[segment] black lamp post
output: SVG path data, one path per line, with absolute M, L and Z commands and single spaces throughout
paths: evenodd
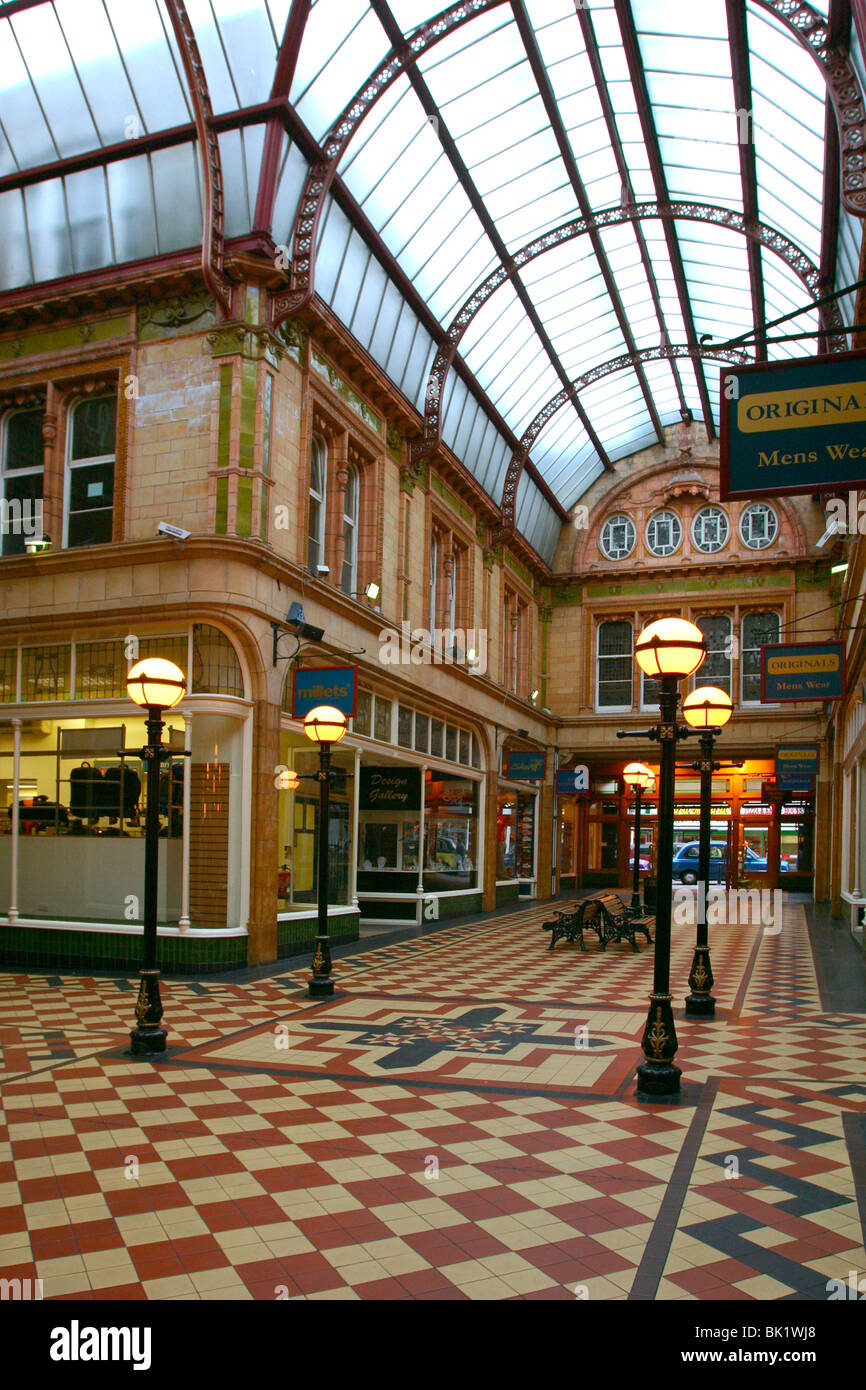
M 127 691 L 132 700 L 147 711 L 147 745 L 140 751 L 147 768 L 145 840 L 144 933 L 143 963 L 139 972 L 140 983 L 135 1012 L 137 1026 L 131 1033 L 131 1054 L 136 1055 L 165 1053 L 167 1031 L 160 1026 L 163 1012 L 160 996 L 157 960 L 158 857 L 159 853 L 159 789 L 161 764 L 173 754 L 162 746 L 163 713 L 181 701 L 186 693 L 186 682 L 181 670 L 173 663 L 161 658 L 146 658 L 133 666 L 127 677 Z
M 651 769 L 640 763 L 635 762 L 627 765 L 623 773 L 623 781 L 633 789 L 635 799 L 634 845 L 633 854 L 633 880 L 631 906 L 631 911 L 638 914 L 641 910 L 640 885 L 640 843 L 642 794 L 650 787 L 654 779 Z
M 731 717 L 733 707 L 731 697 L 719 688 L 707 686 L 698 688 L 683 701 L 683 716 L 690 727 L 700 734 L 700 757 L 697 766 L 700 773 L 700 827 L 697 899 L 697 933 L 695 950 L 689 980 L 691 992 L 685 1001 L 686 1015 L 696 1017 L 713 1017 L 715 1013 L 715 1000 L 711 993 L 714 982 L 710 959 L 708 936 L 707 907 L 710 867 L 712 794 L 712 778 L 719 765 L 714 761 L 715 741 Z
M 318 924 L 315 950 L 312 963 L 312 976 L 307 993 L 312 998 L 332 996 L 334 991 L 328 927 L 329 827 L 329 795 L 331 782 L 338 776 L 331 768 L 331 747 L 345 736 L 347 725 L 346 717 L 336 708 L 329 706 L 318 706 L 305 716 L 304 727 L 307 737 L 319 745 L 320 767 L 317 777 L 319 784 L 318 870 L 317 915 Z
M 706 657 L 706 648 L 700 628 L 684 619 L 668 618 L 651 623 L 639 636 L 634 653 L 643 673 L 660 682 L 660 723 L 651 730 L 617 735 L 647 738 L 660 742 L 658 825 L 658 873 L 653 987 L 642 1043 L 644 1060 L 637 1070 L 637 1098 L 641 1099 L 674 1098 L 679 1095 L 681 1070 L 673 1063 L 678 1047 L 670 996 L 670 956 L 676 755 L 677 739 L 690 736 L 691 730 L 677 726 L 678 682 L 694 673 Z

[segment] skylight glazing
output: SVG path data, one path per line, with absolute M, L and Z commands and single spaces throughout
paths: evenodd
M 605 464 L 652 442 L 687 407 L 701 419 L 705 388 L 717 427 L 719 363 L 649 359 L 654 350 L 753 335 L 759 307 L 767 320 L 801 310 L 783 331 L 816 336 L 767 348 L 772 360 L 816 351 L 819 320 L 802 279 L 766 245 L 750 255 L 745 235 L 708 217 L 622 219 L 634 202 L 704 203 L 742 217 L 751 200 L 762 222 L 786 235 L 838 287 L 859 274 L 861 223 L 840 212 L 835 258 L 822 267 L 822 228 L 837 194 L 824 189 L 826 86 L 814 58 L 758 0 L 743 6 L 748 63 L 740 66 L 724 0 L 595 0 L 585 9 L 568 0 L 492 2 L 425 48 L 368 108 L 341 158 L 337 173 L 382 242 L 378 255 L 355 217 L 327 197 L 319 227 L 314 289 L 421 413 L 437 343 L 386 267 L 389 252 L 443 331 L 503 258 L 585 214 L 609 213 L 617 220 L 551 247 L 511 274 L 467 325 L 458 352 L 478 391 L 451 368 L 442 398 L 441 437 L 498 502 L 514 444 L 567 382 L 578 382 L 579 404 L 563 404 L 533 441 L 530 459 L 564 506 L 571 507 Z M 165 0 L 48 0 L 0 19 L 0 291 L 198 246 L 202 237 L 199 153 L 191 136 L 168 148 L 136 150 L 134 140 L 193 122 L 193 106 Z M 289 247 L 310 153 L 391 52 L 393 29 L 414 36 L 441 8 L 429 0 L 313 0 L 293 65 L 289 99 L 300 122 L 279 133 L 272 238 Z M 185 0 L 215 113 L 224 117 L 270 101 L 292 0 Z M 228 238 L 248 235 L 261 195 L 267 126 L 260 120 L 218 133 Z M 556 513 L 525 475 L 517 508 L 532 545 L 552 555 Z M 582 375 L 633 353 L 639 356 L 586 386 Z M 745 70 L 750 109 L 737 109 Z M 110 146 L 127 147 L 102 162 L 91 157 Z M 862 76 L 864 62 L 854 33 L 851 54 Z M 28 182 L 26 171 L 44 165 L 46 174 Z M 62 161 L 79 158 L 92 167 L 65 168 Z M 850 324 L 854 300 L 841 305 Z

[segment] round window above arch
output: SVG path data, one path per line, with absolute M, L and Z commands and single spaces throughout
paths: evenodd
M 727 515 L 723 509 L 713 504 L 700 509 L 695 516 L 692 525 L 692 540 L 696 549 L 702 553 L 713 554 L 722 550 L 727 543 L 730 533 L 730 525 Z
M 744 545 L 753 550 L 762 550 L 768 548 L 776 539 L 779 529 L 778 517 L 773 507 L 765 502 L 752 503 L 742 511 L 739 526 L 740 536 Z
M 239 659 L 231 641 L 221 630 L 206 624 L 193 624 L 193 665 L 191 694 L 214 694 L 244 698 L 245 694 L 243 673 Z
M 666 557 L 671 555 L 679 548 L 682 538 L 682 524 L 678 516 L 673 511 L 663 510 L 655 513 L 649 520 L 646 531 L 646 543 L 649 550 L 655 557 Z
M 617 514 L 607 519 L 601 529 L 599 542 L 602 553 L 609 560 L 621 560 L 631 555 L 636 545 L 636 528 L 630 517 L 625 514 Z

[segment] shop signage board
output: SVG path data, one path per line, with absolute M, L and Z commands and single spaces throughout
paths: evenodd
M 798 643 L 765 646 L 761 648 L 761 703 L 800 702 L 810 700 L 841 700 L 844 695 L 845 661 L 844 648 L 842 643 Z
M 295 670 L 293 681 L 293 702 L 292 711 L 294 719 L 302 719 L 313 709 L 320 705 L 328 705 L 336 708 L 348 718 L 354 717 L 356 713 L 357 687 L 357 667 L 341 667 L 337 668 L 312 668 Z
M 509 779 L 527 781 L 544 781 L 546 774 L 546 752 L 510 751 L 505 754 L 504 776 Z
M 778 745 L 776 756 L 776 778 L 786 778 L 790 776 L 807 777 L 812 778 L 819 773 L 820 749 L 818 744 L 803 743 Z
M 811 775 L 791 774 L 777 775 L 777 785 L 783 790 L 803 794 L 811 794 L 814 790 L 814 779 Z
M 720 493 L 721 501 L 812 493 L 822 490 L 855 489 L 866 484 L 866 352 L 855 352 L 721 370 Z
M 361 765 L 359 772 L 359 811 L 421 811 L 421 770 L 417 768 L 400 768 L 392 765 L 378 766 Z
M 557 772 L 556 790 L 558 795 L 569 795 L 589 790 L 589 770 L 587 766 L 582 765 L 566 771 Z

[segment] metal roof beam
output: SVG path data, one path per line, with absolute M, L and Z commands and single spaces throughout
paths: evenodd
M 608 89 L 590 9 L 575 0 L 575 7 L 598 98 L 602 109 L 608 136 L 616 162 L 624 196 L 631 202 L 635 201 L 631 178 Z M 670 341 L 654 268 L 645 237 L 639 223 L 634 223 L 634 230 L 663 341 Z M 688 410 L 680 373 L 675 360 L 671 357 L 670 366 L 682 413 L 684 417 Z
M 593 209 L 586 192 L 543 58 L 523 0 L 511 0 L 512 9 L 519 33 L 535 80 L 582 216 L 588 217 Z M 637 354 L 637 346 L 620 293 L 605 250 L 601 235 L 597 229 L 591 229 L 589 236 L 605 286 L 610 297 L 628 353 Z M 666 442 L 664 432 L 643 367 L 636 356 L 635 370 L 658 441 L 663 447 Z
M 425 113 L 433 122 L 439 140 L 459 181 L 495 252 L 502 264 L 509 267 L 513 264 L 511 256 L 484 202 L 432 95 L 413 58 L 407 64 L 407 74 Z M 570 379 L 558 356 L 551 340 L 519 275 L 515 274 L 511 278 L 516 293 L 554 369 L 567 390 L 571 389 Z M 406 42 L 386 0 L 370 0 L 370 4 L 395 50 Z M 611 468 L 612 464 L 575 394 L 572 403 L 583 427 L 593 444 L 605 468 Z
M 633 16 L 629 0 L 614 0 L 614 6 L 620 28 L 629 75 L 633 89 L 657 198 L 664 203 L 669 203 L 669 193 Z M 689 346 L 697 351 L 699 345 L 689 295 L 687 280 L 675 226 L 667 220 L 664 224 L 665 236 Z M 705 373 L 700 358 L 695 356 L 695 371 L 708 439 L 712 440 L 716 433 Z
M 837 123 L 829 92 L 826 99 L 820 271 L 823 292 L 831 292 L 836 283 L 841 202 L 841 158 Z M 830 41 L 833 46 L 841 45 L 849 51 L 852 19 L 851 0 L 830 0 L 828 20 Z M 818 344 L 819 353 L 829 352 L 826 333 L 822 332 Z M 821 318 L 822 330 L 827 327 L 823 312 Z
M 283 125 L 276 115 L 269 120 L 265 134 L 259 181 L 252 230 L 272 234 L 277 181 L 283 141 Z M 306 25 L 313 0 L 293 0 L 278 54 L 274 78 L 271 90 L 271 100 L 282 98 L 288 100 Z
M 738 118 L 738 146 L 744 215 L 749 219 L 757 220 L 759 215 L 758 185 L 753 123 L 751 117 L 753 103 L 746 12 L 740 0 L 726 0 L 726 7 L 735 104 L 737 113 L 747 112 L 744 124 Z M 765 361 L 767 356 L 766 334 L 764 328 L 766 316 L 762 254 L 760 246 L 750 240 L 747 245 L 755 342 L 756 361 Z

